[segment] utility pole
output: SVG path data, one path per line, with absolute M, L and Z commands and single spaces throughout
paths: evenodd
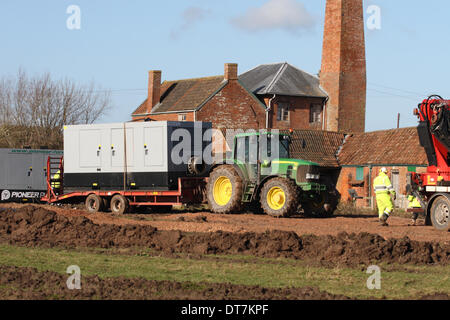
M 397 129 L 399 129 L 400 123 L 400 113 L 398 113 L 397 122 Z

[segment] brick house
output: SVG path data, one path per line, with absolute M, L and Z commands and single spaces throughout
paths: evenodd
M 323 109 L 328 96 L 320 87 L 319 79 L 286 63 L 259 66 L 237 77 L 237 64 L 225 64 L 225 76 L 220 76 L 161 82 L 161 71 L 149 71 L 148 97 L 132 114 L 133 121 L 153 120 L 158 121 L 211 121 L 214 128 L 241 129 L 261 129 L 265 128 L 288 129 L 323 129 L 324 114 Z
M 375 207 L 375 196 L 372 189 L 373 181 L 383 166 L 387 168 L 394 188 L 398 196 L 395 205 L 401 208 L 407 208 L 407 200 L 405 199 L 406 187 L 406 178 L 408 172 L 425 172 L 428 165 L 427 157 L 423 147 L 420 144 L 416 127 L 404 128 L 355 134 L 347 136 L 340 151 L 337 156 L 341 169 L 337 183 L 337 188 L 341 195 L 341 201 L 350 201 L 349 189 L 355 190 L 358 195 L 366 198 L 356 201 L 357 207 Z
M 324 121 L 324 107 L 328 97 L 327 93 L 320 87 L 319 78 L 297 68 L 287 63 L 278 63 L 261 65 L 240 75 L 239 79 L 243 85 L 247 88 L 264 103 L 268 111 L 268 116 L 266 120 L 266 127 L 280 129 L 306 129 L 321 130 L 325 128 Z
M 260 129 L 265 128 L 266 107 L 260 100 L 244 87 L 238 79 L 237 64 L 225 64 L 225 71 L 223 76 L 209 77 L 161 82 L 161 71 L 149 71 L 148 97 L 132 114 L 133 121 L 197 121 L 212 122 L 214 128 L 245 129 Z

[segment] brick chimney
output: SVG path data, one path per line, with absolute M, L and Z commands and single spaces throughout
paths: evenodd
M 225 66 L 224 76 L 225 80 L 237 80 L 238 78 L 238 64 L 234 63 L 226 63 Z
M 159 103 L 160 99 L 161 81 L 161 74 L 162 72 L 158 70 L 151 70 L 153 71 L 149 71 L 148 94 L 147 103 L 147 113 L 150 113 L 152 109 L 155 105 Z
M 322 64 L 320 75 L 320 84 L 329 95 L 326 112 L 326 130 L 353 133 L 365 131 L 366 87 L 366 64 L 363 7 L 363 0 L 327 0 L 323 43 Z

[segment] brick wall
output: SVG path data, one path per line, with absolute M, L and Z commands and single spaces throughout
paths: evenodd
M 366 82 L 366 66 L 363 9 L 362 0 L 327 0 L 324 33 L 322 64 L 320 76 L 321 85 L 330 96 L 327 107 L 327 130 L 331 131 L 358 132 L 364 132 L 365 128 Z
M 194 112 L 189 112 L 185 113 L 176 113 L 160 114 L 152 115 L 145 117 L 148 118 L 149 118 L 155 121 L 179 121 L 179 115 L 182 114 L 186 114 L 186 120 L 184 121 L 194 121 Z M 136 121 L 141 121 L 144 119 L 137 119 L 137 118 L 133 120 Z
M 235 80 L 231 80 L 228 84 L 199 110 L 196 115 L 197 121 L 208 121 L 212 122 L 214 128 L 241 129 L 260 129 L 265 128 L 265 108 L 254 98 Z
M 272 109 L 269 116 L 269 127 L 282 130 L 285 129 L 304 129 L 322 130 L 322 123 L 310 123 L 310 108 L 312 104 L 323 105 L 323 100 L 319 98 L 297 97 L 289 96 L 283 96 L 281 97 L 277 97 L 272 104 Z M 277 119 L 278 109 L 281 103 L 289 106 L 289 114 L 288 121 L 278 121 Z M 272 97 L 264 97 L 264 102 L 268 107 L 269 101 Z

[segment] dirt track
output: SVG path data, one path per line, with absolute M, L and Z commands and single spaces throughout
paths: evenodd
M 379 226 L 377 217 L 359 216 L 338 216 L 327 219 L 319 219 L 299 217 L 278 219 L 263 215 L 248 214 L 228 215 L 217 215 L 206 212 L 170 214 L 152 214 L 128 215 L 124 217 L 115 216 L 105 213 L 89 214 L 83 210 L 77 210 L 46 205 L 42 205 L 42 207 L 67 216 L 84 216 L 98 224 L 108 224 L 123 225 L 127 224 L 140 225 L 150 225 L 161 230 L 178 230 L 188 232 L 210 232 L 221 231 L 237 233 L 254 232 L 260 233 L 271 230 L 292 231 L 300 235 L 310 234 L 319 235 L 337 235 L 342 232 L 351 233 L 366 233 L 377 234 L 386 239 L 393 238 L 400 239 L 406 237 L 418 241 L 434 241 L 450 245 L 450 232 L 438 231 L 432 227 L 423 225 L 423 220 L 419 221 L 422 225 L 409 227 L 410 219 L 398 217 L 389 218 L 390 227 Z M 12 207 L 19 208 L 23 206 L 19 204 L 2 204 L 1 207 L 7 208 Z
M 341 264 L 350 266 L 369 263 L 373 261 L 392 263 L 425 264 L 434 264 L 447 265 L 450 261 L 450 244 L 412 241 L 408 238 L 387 240 L 377 235 L 365 233 L 341 233 L 336 236 L 299 235 L 292 231 L 267 231 L 262 233 L 248 232 L 233 233 L 221 231 L 200 233 L 196 232 L 184 232 L 172 230 L 159 230 L 148 223 L 137 225 L 130 224 L 131 220 L 122 225 L 108 224 L 99 224 L 79 215 L 68 217 L 38 206 L 17 206 L 16 209 L 0 209 L 0 242 L 27 246 L 100 247 L 147 247 L 157 251 L 169 253 L 216 254 L 242 254 L 263 257 L 285 257 L 329 265 Z

